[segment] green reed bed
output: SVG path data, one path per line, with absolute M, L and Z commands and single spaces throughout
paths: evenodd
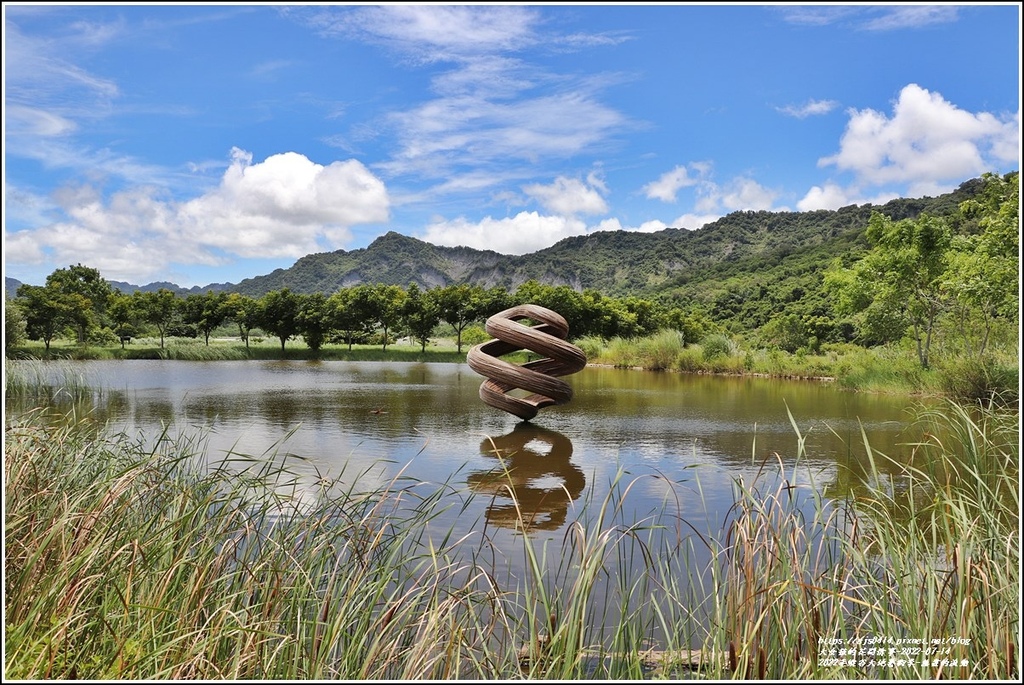
M 924 436 L 908 466 L 864 446 L 871 465 L 866 475 L 868 495 L 854 501 L 826 502 L 819 494 L 822 484 L 799 484 L 779 465 L 776 483 L 738 484 L 737 501 L 724 540 L 718 542 L 722 562 L 714 575 L 719 598 L 710 644 L 725 660 L 717 666 L 737 677 L 875 679 L 1014 679 L 1020 672 L 1019 426 L 1018 416 L 951 404 L 918 417 Z
M 737 342 L 723 334 L 711 334 L 700 340 L 685 345 L 677 332 L 663 331 L 650 336 L 635 338 L 616 337 L 606 340 L 591 335 L 576 341 L 591 362 L 623 368 L 737 375 L 752 375 L 800 379 L 832 379 L 841 387 L 858 391 L 942 395 L 969 402 L 1001 399 L 1005 406 L 1014 405 L 1019 395 L 1019 361 L 1016 348 L 991 348 L 983 357 L 965 357 L 961 350 L 940 346 L 931 367 L 923 368 L 913 349 L 906 345 L 893 344 L 868 349 L 848 343 L 827 343 L 810 350 L 803 347 L 792 353 L 773 347 L 760 347 L 745 341 Z
M 757 478 L 736 484 L 735 503 L 722 530 L 699 530 L 677 514 L 682 500 L 700 501 L 700 468 L 687 483 L 618 472 L 600 497 L 590 488 L 557 539 L 545 543 L 529 533 L 532 512 L 521 510 L 513 548 L 499 546 L 463 485 L 409 481 L 400 474 L 384 485 L 362 490 L 359 473 L 309 482 L 290 471 L 288 458 L 235 456 L 211 465 L 201 458 L 201 441 L 159 436 L 154 443 L 96 429 L 83 420 L 54 423 L 35 411 L 7 419 L 5 430 L 5 672 L 11 678 L 146 679 L 556 679 L 680 677 L 695 670 L 709 678 L 1011 678 L 1019 674 L 1019 516 L 1017 417 L 952 405 L 921 416 L 922 437 L 908 465 L 893 465 L 866 444 L 865 496 L 832 502 L 807 468 L 796 421 L 797 463 L 765 463 Z M 838 650 L 871 645 L 898 648 L 892 663 L 842 662 Z M 632 510 L 632 490 L 656 486 L 665 491 L 663 506 L 641 516 Z M 934 640 L 943 651 L 925 666 L 920 651 Z M 508 474 L 507 489 L 515 501 L 514 479 Z

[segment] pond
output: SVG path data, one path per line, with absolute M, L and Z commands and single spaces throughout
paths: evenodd
M 484 405 L 477 396 L 481 378 L 464 364 L 382 362 L 234 361 L 198 362 L 133 360 L 73 362 L 70 366 L 92 387 L 101 388 L 95 417 L 130 435 L 158 436 L 165 427 L 171 435 L 200 435 L 210 461 L 229 454 L 281 459 L 302 476 L 312 495 L 323 480 L 354 481 L 355 488 L 377 488 L 398 477 L 476 494 L 466 506 L 453 507 L 437 525 L 466 535 L 485 528 L 490 539 L 503 550 L 516 574 L 524 534 L 538 545 L 560 546 L 571 523 L 606 497 L 613 486 L 628 491 L 619 513 L 626 522 L 667 515 L 704 535 L 720 535 L 735 496 L 735 482 L 749 483 L 765 472 L 778 472 L 780 463 L 790 479 L 832 497 L 844 497 L 857 492 L 865 454 L 865 436 L 872 448 L 897 459 L 909 450 L 903 432 L 918 399 L 843 391 L 828 382 L 709 376 L 590 367 L 566 379 L 575 392 L 570 404 L 545 409 L 529 423 Z M 518 496 L 513 500 L 508 485 L 511 481 Z

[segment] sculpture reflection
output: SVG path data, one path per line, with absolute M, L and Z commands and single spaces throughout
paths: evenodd
M 468 474 L 467 483 L 473 491 L 493 495 L 493 500 L 484 515 L 491 524 L 506 528 L 532 530 L 556 530 L 565 523 L 569 504 L 580 496 L 586 485 L 584 473 L 571 462 L 573 446 L 569 438 L 555 431 L 522 421 L 512 432 L 500 437 L 483 439 L 480 448 L 482 453 L 492 457 L 498 462 L 493 469 Z

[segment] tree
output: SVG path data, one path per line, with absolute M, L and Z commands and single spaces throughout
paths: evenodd
M 984 355 L 994 326 L 998 320 L 1018 321 L 1019 315 L 1019 174 L 1015 172 L 1002 177 L 988 173 L 983 177 L 986 184 L 980 199 L 964 201 L 959 208 L 966 219 L 976 220 L 979 232 L 954 236 L 949 254 L 947 271 L 943 278 L 942 287 L 952 301 L 956 330 L 963 341 L 967 354 L 978 357 Z
M 332 320 L 332 328 L 343 333 L 350 351 L 354 340 L 359 335 L 366 333 L 371 321 L 375 320 L 371 306 L 368 286 L 361 285 L 350 288 L 344 288 L 331 295 L 328 299 L 328 306 Z
M 462 340 L 462 334 L 466 327 L 481 319 L 487 303 L 487 297 L 483 287 L 464 284 L 453 284 L 429 291 L 437 305 L 439 319 L 451 325 L 457 336 L 457 351 L 461 354 Z
M 875 211 L 869 222 L 867 237 L 873 247 L 848 270 L 830 270 L 825 277 L 826 286 L 836 294 L 835 306 L 840 313 L 867 311 L 874 316 L 880 316 L 889 325 L 895 324 L 898 331 L 900 319 L 912 329 L 920 364 L 928 369 L 931 343 L 937 320 L 944 307 L 942 281 L 952 237 L 951 229 L 945 219 L 922 213 L 917 219 L 904 219 L 896 222 Z
M 210 333 L 224 322 L 228 316 L 227 297 L 226 293 L 216 293 L 209 291 L 204 294 L 191 294 L 185 297 L 181 307 L 183 322 L 195 326 L 197 330 L 203 333 L 205 342 L 208 347 Z
M 25 317 L 20 305 L 9 298 L 5 296 L 4 311 L 5 316 L 4 333 L 5 356 L 8 356 L 13 348 L 23 344 L 27 338 L 27 330 Z
M 431 334 L 440 321 L 439 307 L 436 300 L 429 291 L 424 294 L 415 283 L 411 283 L 406 292 L 406 296 L 401 307 L 401 320 L 403 324 L 410 333 L 421 345 L 421 351 L 425 351 L 425 348 Z
M 143 313 L 139 311 L 137 299 L 129 295 L 115 294 L 109 303 L 107 312 L 115 333 L 118 337 L 123 350 L 127 339 L 137 335 L 139 327 L 143 319 Z
M 511 307 L 516 303 L 515 297 L 504 288 L 497 286 L 493 286 L 483 291 L 481 307 L 480 319 L 485 319 L 495 314 Z
M 166 288 L 161 288 L 155 292 L 145 292 L 137 291 L 132 295 L 137 311 L 141 313 L 143 320 L 157 327 L 160 337 L 160 348 L 164 349 L 166 332 L 175 322 L 179 314 L 180 301 L 174 292 Z
M 583 301 L 579 293 L 566 285 L 554 286 L 544 285 L 532 279 L 521 284 L 514 295 L 517 303 L 532 303 L 553 310 L 565 319 L 569 328 L 569 339 L 575 338 L 586 334 L 588 328 L 583 306 Z
M 78 333 L 78 343 L 85 343 L 89 329 L 104 324 L 107 304 L 114 295 L 114 290 L 107 281 L 102 278 L 98 270 L 78 264 L 64 269 L 57 269 L 46 278 L 46 285 L 62 295 L 77 296 L 75 300 L 78 304 L 73 313 L 72 322 Z
M 81 294 L 61 292 L 52 282 L 42 286 L 22 284 L 16 292 L 18 303 L 25 315 L 26 331 L 30 339 L 40 340 L 44 342 L 45 351 L 49 352 L 52 340 L 69 328 L 78 325 L 81 321 L 82 312 L 89 309 L 91 303 Z
M 227 318 L 233 320 L 238 327 L 240 339 L 244 342 L 247 349 L 249 348 L 249 331 L 258 325 L 259 303 L 253 298 L 237 293 L 230 293 L 224 303 L 224 308 Z
M 320 350 L 333 328 L 333 318 L 331 308 L 328 303 L 328 298 L 322 293 L 314 293 L 306 295 L 299 295 L 299 309 L 296 315 L 296 322 L 297 330 L 303 337 L 308 347 L 315 352 Z
M 664 314 L 660 307 L 648 300 L 631 296 L 619 300 L 619 304 L 632 318 L 635 322 L 637 334 L 641 336 L 653 334 L 663 327 L 665 320 Z
M 667 311 L 665 317 L 667 326 L 681 334 L 685 344 L 690 344 L 702 339 L 711 333 L 718 332 L 719 328 L 703 310 L 691 306 L 690 310 L 686 311 L 679 307 L 673 307 Z
M 268 292 L 259 301 L 259 312 L 258 317 L 259 327 L 280 340 L 282 353 L 284 352 L 286 341 L 298 333 L 299 329 L 297 318 L 300 304 L 298 296 L 291 292 L 288 287 L 281 290 Z
M 382 329 L 383 336 L 383 351 L 387 348 L 389 331 L 402 323 L 402 309 L 407 293 L 400 287 L 395 285 L 379 284 L 370 287 L 369 294 L 371 305 L 376 317 L 376 321 Z

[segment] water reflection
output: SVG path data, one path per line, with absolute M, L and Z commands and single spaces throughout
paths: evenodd
M 582 470 L 571 461 L 573 445 L 570 439 L 561 433 L 526 422 L 521 422 L 508 434 L 495 438 L 487 438 L 480 443 L 480 453 L 495 458 L 495 468 L 475 471 L 468 475 L 467 483 L 474 492 L 492 495 L 492 501 L 484 513 L 489 524 L 509 529 L 544 530 L 557 530 L 565 524 L 570 503 L 579 498 L 586 486 L 586 479 Z

